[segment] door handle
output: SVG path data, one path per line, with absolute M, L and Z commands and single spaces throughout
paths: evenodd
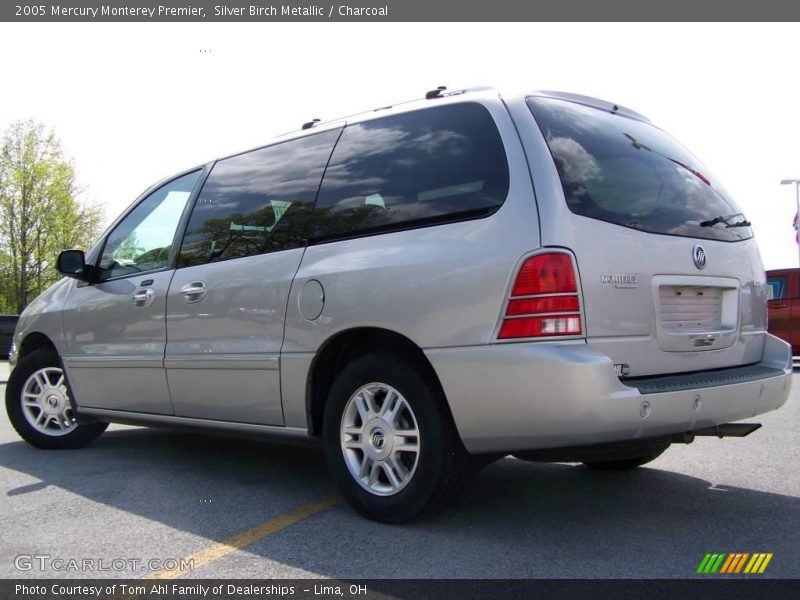
M 134 306 L 141 308 L 149 306 L 153 302 L 155 294 L 153 289 L 149 288 L 137 290 L 131 297 Z
M 772 308 L 785 308 L 789 305 L 785 303 L 773 303 L 769 305 Z
M 204 298 L 207 292 L 207 289 L 205 283 L 201 281 L 196 281 L 187 284 L 182 287 L 180 291 L 186 303 L 194 303 L 198 302 Z

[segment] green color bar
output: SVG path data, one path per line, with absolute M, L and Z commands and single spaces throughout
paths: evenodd
M 727 555 L 726 553 L 722 553 L 712 567 L 709 572 L 712 573 L 716 573 L 720 567 Z
M 704 573 L 710 573 L 712 568 L 714 564 L 717 560 L 719 556 L 719 554 L 715 553 L 713 553 L 710 558 L 708 563 L 707 563 L 703 572 Z
M 711 553 L 706 553 L 703 559 L 698 567 L 696 572 L 699 573 L 705 573 L 704 569 L 712 556 Z

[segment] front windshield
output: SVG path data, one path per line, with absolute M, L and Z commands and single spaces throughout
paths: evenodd
M 725 190 L 700 161 L 666 133 L 645 122 L 567 101 L 540 97 L 530 97 L 527 102 L 544 136 L 556 164 L 568 206 L 576 214 L 654 233 L 730 241 L 735 241 L 752 237 L 752 232 L 744 216 Z

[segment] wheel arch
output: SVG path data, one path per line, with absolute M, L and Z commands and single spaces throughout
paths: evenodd
M 320 437 L 322 430 L 322 419 L 327 398 L 327 393 L 336 377 L 348 362 L 362 355 L 376 353 L 396 357 L 411 363 L 424 370 L 435 382 L 447 405 L 448 413 L 450 411 L 442 385 L 433 366 L 420 347 L 406 336 L 391 330 L 373 327 L 359 327 L 338 332 L 325 341 L 320 347 L 315 355 L 308 373 L 306 385 L 306 411 L 310 437 Z
M 46 335 L 37 331 L 33 331 L 26 334 L 23 339 L 18 350 L 17 359 L 18 361 L 33 352 L 40 349 L 49 349 L 57 353 L 57 349 L 53 341 Z

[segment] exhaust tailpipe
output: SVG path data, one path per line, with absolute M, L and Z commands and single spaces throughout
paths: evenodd
M 719 438 L 728 437 L 745 437 L 763 426 L 759 423 L 728 423 L 693 431 L 694 436 L 714 436 Z

